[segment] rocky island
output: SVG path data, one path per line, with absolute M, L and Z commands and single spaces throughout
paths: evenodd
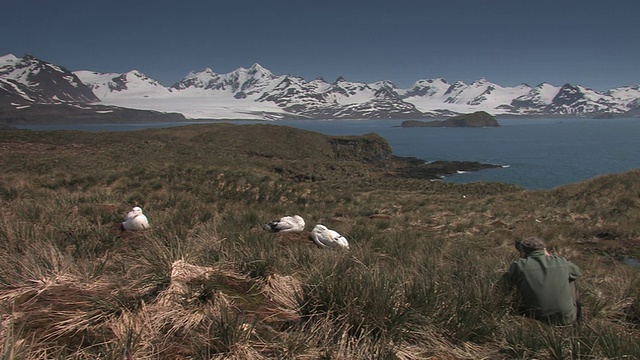
M 456 116 L 440 121 L 436 120 L 432 121 L 426 121 L 411 120 L 405 121 L 400 125 L 403 127 L 495 127 L 500 126 L 495 117 L 484 111 L 479 111 L 469 114 L 465 114 Z

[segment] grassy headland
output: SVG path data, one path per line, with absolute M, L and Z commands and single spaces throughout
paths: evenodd
M 216 124 L 116 133 L 0 131 L 0 279 L 1 351 L 4 358 L 127 359 L 272 359 L 527 359 L 534 358 L 629 359 L 640 357 L 640 269 L 620 263 L 625 256 L 640 258 L 640 170 L 608 176 L 547 191 L 527 191 L 516 186 L 496 183 L 451 184 L 404 176 L 403 165 L 393 161 L 388 144 L 378 136 L 334 137 L 280 126 Z M 514 240 L 531 235 L 546 238 L 550 251 L 564 256 L 581 266 L 585 276 L 579 281 L 584 307 L 584 321 L 571 327 L 551 327 L 517 316 L 510 307 L 511 294 L 500 290 L 498 280 L 515 256 Z M 267 233 L 262 225 L 287 213 L 304 216 L 308 230 L 320 222 L 348 237 L 350 251 L 317 248 L 305 233 L 284 235 Z M 152 228 L 142 232 L 122 232 L 118 226 L 133 205 L 142 206 Z

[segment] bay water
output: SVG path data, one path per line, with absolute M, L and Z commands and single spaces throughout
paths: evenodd
M 537 119 L 498 119 L 500 127 L 474 128 L 442 128 L 420 127 L 404 128 L 400 126 L 403 120 L 288 120 L 272 121 L 268 124 L 289 126 L 330 135 L 360 135 L 370 133 L 377 133 L 388 141 L 395 155 L 415 157 L 427 161 L 445 160 L 454 161 L 475 161 L 503 166 L 499 168 L 458 174 L 447 177 L 444 181 L 459 183 L 482 181 L 495 181 L 515 184 L 531 190 L 548 189 L 567 184 L 578 182 L 605 174 L 619 173 L 634 169 L 640 169 L 640 118 L 595 119 L 575 118 Z M 203 123 L 199 122 L 88 125 L 39 125 L 17 126 L 24 129 L 44 130 L 125 131 Z M 257 123 L 260 121 L 228 121 L 234 123 Z

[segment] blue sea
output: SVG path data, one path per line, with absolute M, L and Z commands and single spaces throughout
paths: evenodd
M 567 184 L 578 182 L 605 174 L 619 173 L 634 169 L 640 169 L 640 118 L 600 119 L 499 119 L 500 127 L 486 128 L 401 128 L 402 120 L 297 120 L 273 121 L 268 124 L 290 126 L 331 135 L 359 135 L 369 133 L 377 133 L 389 142 L 397 156 L 410 156 L 429 161 L 443 160 L 470 161 L 503 165 L 499 168 L 458 174 L 448 177 L 444 181 L 459 183 L 483 181 L 495 181 L 515 184 L 531 190 L 548 189 Z M 113 125 L 37 125 L 19 127 L 37 130 L 127 131 L 192 124 L 194 123 L 164 123 Z M 255 123 L 258 121 L 233 121 L 233 123 Z

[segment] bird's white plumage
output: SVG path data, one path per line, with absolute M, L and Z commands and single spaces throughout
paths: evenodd
M 142 210 L 141 208 L 136 206 L 137 207 L 133 207 L 132 210 L 127 213 L 124 220 L 127 221 L 133 218 L 137 215 L 138 215 L 142 214 Z
M 345 237 L 333 230 L 329 229 L 325 225 L 317 224 L 311 232 L 311 236 L 315 243 L 323 247 L 340 247 L 348 249 L 349 245 Z
M 305 222 L 301 216 L 297 215 L 291 216 L 285 216 L 277 220 L 272 221 L 264 227 L 274 232 L 298 232 L 303 231 L 305 226 Z
M 122 226 L 125 230 L 129 230 L 134 231 L 148 229 L 149 225 L 147 217 L 143 213 L 142 208 L 135 206 L 125 217 L 124 222 L 122 222 Z

